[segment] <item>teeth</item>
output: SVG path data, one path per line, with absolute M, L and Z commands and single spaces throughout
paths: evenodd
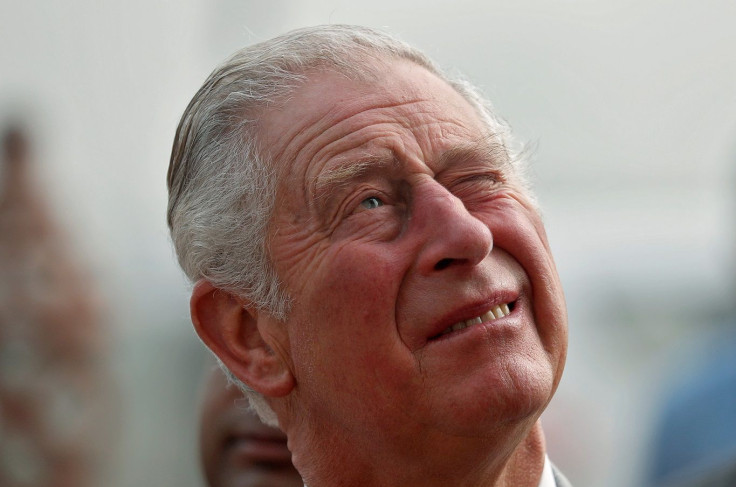
M 488 322 L 493 320 L 497 318 L 496 317 L 492 311 L 488 311 L 481 316 L 482 321 L 484 322 Z
M 441 335 L 447 334 L 451 332 L 460 330 L 473 325 L 492 321 L 510 314 L 510 309 L 507 303 L 495 306 L 490 310 L 482 315 L 468 320 L 459 322 L 449 327 L 442 332 Z
M 505 316 L 505 315 L 501 309 L 500 306 L 495 306 L 492 310 L 492 311 L 496 318 L 499 318 Z

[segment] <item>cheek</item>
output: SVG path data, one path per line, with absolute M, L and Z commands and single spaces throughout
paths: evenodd
M 543 285 L 544 289 L 559 288 L 559 281 L 553 258 L 548 244 L 544 227 L 537 212 L 529 206 L 511 197 L 497 199 L 492 208 L 488 209 L 483 217 L 491 229 L 494 241 L 494 246 L 503 249 L 518 261 L 531 280 Z
M 381 245 L 353 244 L 338 247 L 334 246 L 318 258 L 319 262 L 310 267 L 313 272 L 300 276 L 303 280 L 302 292 L 293 295 L 294 305 L 293 313 L 302 323 L 303 329 L 310 330 L 310 334 L 318 337 L 324 346 L 328 346 L 359 350 L 369 344 L 384 343 L 394 338 L 396 334 L 395 316 L 396 298 L 403 274 L 393 252 L 383 250 Z
M 327 265 L 323 266 L 304 296 L 295 301 L 292 349 L 295 363 L 297 384 L 314 397 L 311 407 L 315 410 L 332 410 L 332 405 L 339 404 L 346 411 L 357 411 L 372 408 L 386 412 L 396 400 L 397 391 L 410 389 L 416 377 L 414 361 L 398 335 L 395 317 L 396 295 L 401 282 L 401 269 L 390 253 L 379 252 L 372 248 L 345 247 L 341 250 L 322 259 Z M 361 416 L 367 421 L 374 415 L 367 413 Z M 371 400 L 366 402 L 366 392 L 370 390 Z
M 400 279 L 397 273 L 397 263 L 392 259 L 390 254 L 373 251 L 375 246 L 365 245 L 344 246 L 340 251 L 333 253 L 324 260 L 326 264 L 322 270 L 323 279 L 321 285 L 323 289 L 320 293 L 331 298 L 325 303 L 324 311 L 330 316 L 346 316 L 357 325 L 363 323 L 385 323 L 393 320 L 396 294 Z M 362 331 L 354 329 L 354 333 Z
M 494 245 L 505 250 L 521 265 L 531 282 L 534 307 L 534 314 L 538 332 L 543 345 L 554 361 L 564 361 L 567 326 L 566 310 L 564 296 L 554 261 L 551 254 L 542 222 L 536 211 L 511 197 L 496 203 L 497 207 L 488 214 L 488 221 L 494 237 Z

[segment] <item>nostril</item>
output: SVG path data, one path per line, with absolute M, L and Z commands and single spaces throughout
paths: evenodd
M 438 271 L 447 268 L 451 264 L 453 259 L 449 258 L 444 258 L 435 264 L 434 269 Z

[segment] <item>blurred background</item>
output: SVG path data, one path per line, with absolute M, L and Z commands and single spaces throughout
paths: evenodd
M 3 165 L 0 169 L 0 421 L 0 484 L 6 486 L 201 486 L 196 443 L 196 401 L 206 359 L 187 316 L 189 286 L 176 263 L 165 223 L 167 163 L 175 129 L 183 109 L 213 67 L 236 49 L 297 27 L 325 23 L 356 23 L 385 29 L 425 51 L 443 66 L 463 73 L 481 87 L 520 137 L 534 146 L 533 176 L 568 299 L 570 322 L 569 362 L 559 392 L 544 417 L 551 457 L 577 486 L 605 487 L 654 485 L 680 467 L 732 458 L 734 443 L 707 445 L 715 429 L 736 438 L 735 401 L 715 412 L 697 407 L 718 402 L 720 382 L 704 393 L 693 386 L 736 369 L 717 359 L 736 355 L 728 346 L 736 328 L 736 39 L 736 3 L 729 0 L 591 0 L 443 1 L 235 0 L 23 1 L 0 0 L 0 129 L 3 139 Z M 672 453 L 667 448 L 697 436 L 705 446 Z

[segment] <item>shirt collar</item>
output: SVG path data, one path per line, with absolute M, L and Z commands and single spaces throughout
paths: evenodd
M 545 454 L 545 460 L 542 473 L 538 487 L 556 487 L 556 484 L 553 473 L 551 463 L 548 457 Z

